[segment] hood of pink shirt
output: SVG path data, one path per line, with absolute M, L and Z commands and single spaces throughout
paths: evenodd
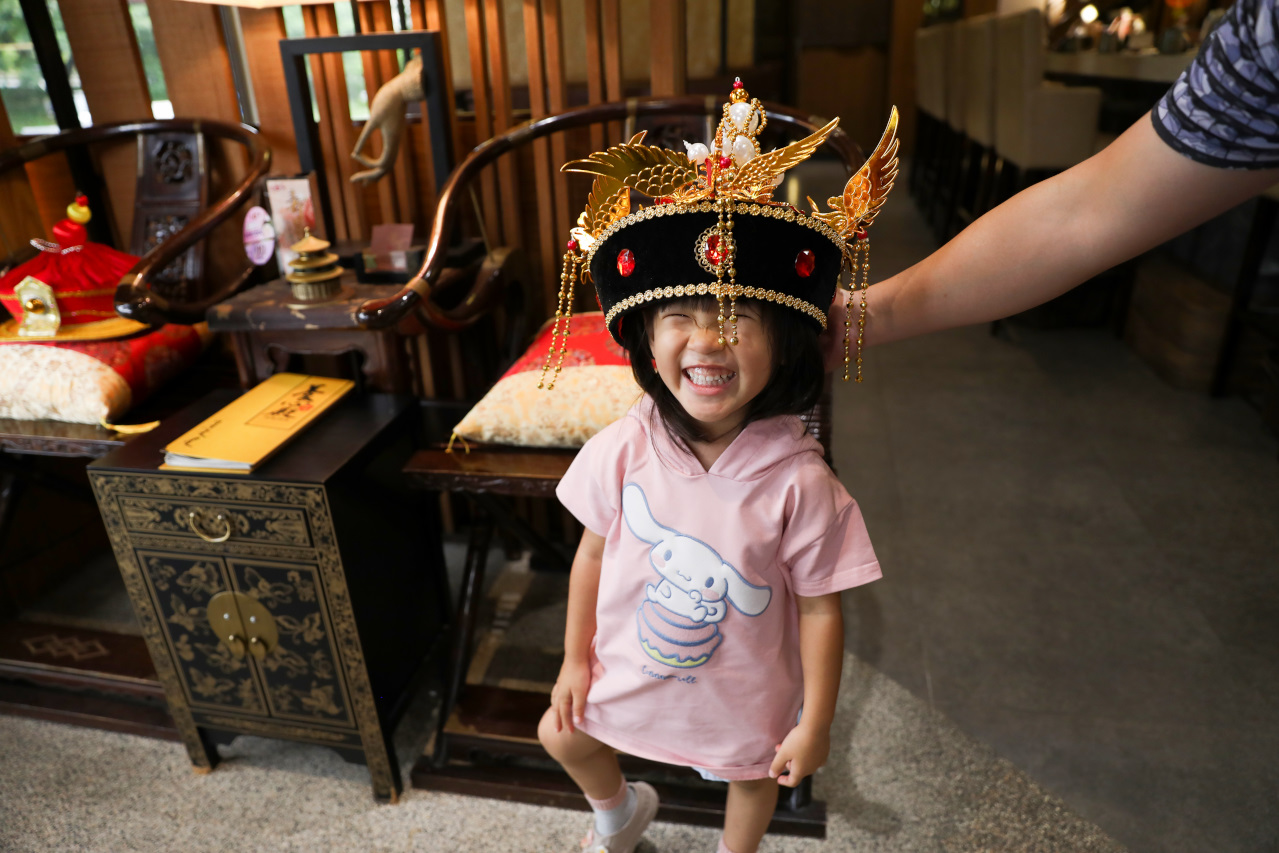
M 815 453 L 821 458 L 823 449 L 819 441 L 807 432 L 802 421 L 796 416 L 779 416 L 752 422 L 744 428 L 708 471 L 703 469 L 699 461 L 683 444 L 672 439 L 655 413 L 653 400 L 645 394 L 626 416 L 635 418 L 652 441 L 662 462 L 673 471 L 690 477 L 713 476 L 739 481 L 750 481 L 760 479 L 794 457 L 806 453 Z

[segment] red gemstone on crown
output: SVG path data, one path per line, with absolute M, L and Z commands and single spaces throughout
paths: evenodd
M 723 254 L 721 248 L 721 239 L 719 235 L 712 235 L 707 238 L 704 255 L 712 265 L 718 266 L 723 258 Z
M 732 85 L 732 89 L 740 89 L 744 87 L 744 85 L 740 78 L 735 78 L 735 79 Z
M 811 276 L 815 268 L 815 255 L 810 249 L 804 249 L 799 252 L 796 258 L 794 265 L 795 270 L 798 275 L 805 278 Z
M 633 253 L 628 249 L 624 249 L 619 252 L 617 259 L 617 267 L 621 276 L 626 277 L 630 276 L 633 272 L 635 268 L 635 259 Z
M 732 164 L 732 159 L 726 155 L 718 158 L 718 165 L 720 170 L 727 170 Z
M 868 239 L 868 233 L 866 229 L 859 229 L 855 235 L 857 240 L 862 241 Z
M 568 252 L 576 252 L 579 246 L 578 241 L 574 239 L 570 239 L 567 243 L 566 247 Z

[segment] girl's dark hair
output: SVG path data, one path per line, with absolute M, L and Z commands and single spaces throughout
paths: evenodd
M 765 333 L 769 336 L 772 370 L 770 379 L 762 391 L 749 403 L 743 424 L 782 414 L 800 415 L 810 410 L 818 403 L 823 388 L 825 369 L 817 332 L 808 321 L 792 309 L 761 300 L 740 299 L 738 304 L 750 304 L 758 310 Z M 633 372 L 640 387 L 654 400 L 656 411 L 670 435 L 685 442 L 706 441 L 714 437 L 704 435 L 698 424 L 686 411 L 663 382 L 655 367 L 649 340 L 649 329 L 658 308 L 654 306 L 646 310 L 633 312 L 624 318 L 620 331 L 624 346 L 628 351 Z M 700 308 L 716 309 L 714 297 L 695 297 L 692 301 Z

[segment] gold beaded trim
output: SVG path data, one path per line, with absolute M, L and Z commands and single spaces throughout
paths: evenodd
M 614 305 L 607 313 L 605 319 L 606 326 L 610 326 L 615 318 L 623 312 L 642 304 L 655 300 L 697 296 L 716 296 L 714 284 L 701 283 L 656 288 L 627 297 Z M 736 288 L 733 296 L 774 302 L 803 312 L 819 322 L 822 329 L 826 328 L 827 315 L 825 311 L 810 303 L 791 295 L 772 290 L 748 286 Z
M 587 252 L 585 263 L 588 267 L 592 264 L 595 253 L 605 240 L 622 229 L 637 222 L 657 217 L 696 213 L 714 213 L 717 209 L 714 202 L 706 201 L 689 205 L 667 204 L 657 204 L 644 208 L 615 221 L 598 236 Z M 793 222 L 820 233 L 837 246 L 845 246 L 844 238 L 824 222 L 809 217 L 788 206 L 734 203 L 732 208 L 734 215 L 753 215 Z

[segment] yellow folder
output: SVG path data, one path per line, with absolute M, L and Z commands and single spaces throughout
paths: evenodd
M 354 383 L 348 380 L 281 372 L 259 384 L 165 447 L 165 462 L 160 468 L 247 473 L 292 439 L 352 388 Z

